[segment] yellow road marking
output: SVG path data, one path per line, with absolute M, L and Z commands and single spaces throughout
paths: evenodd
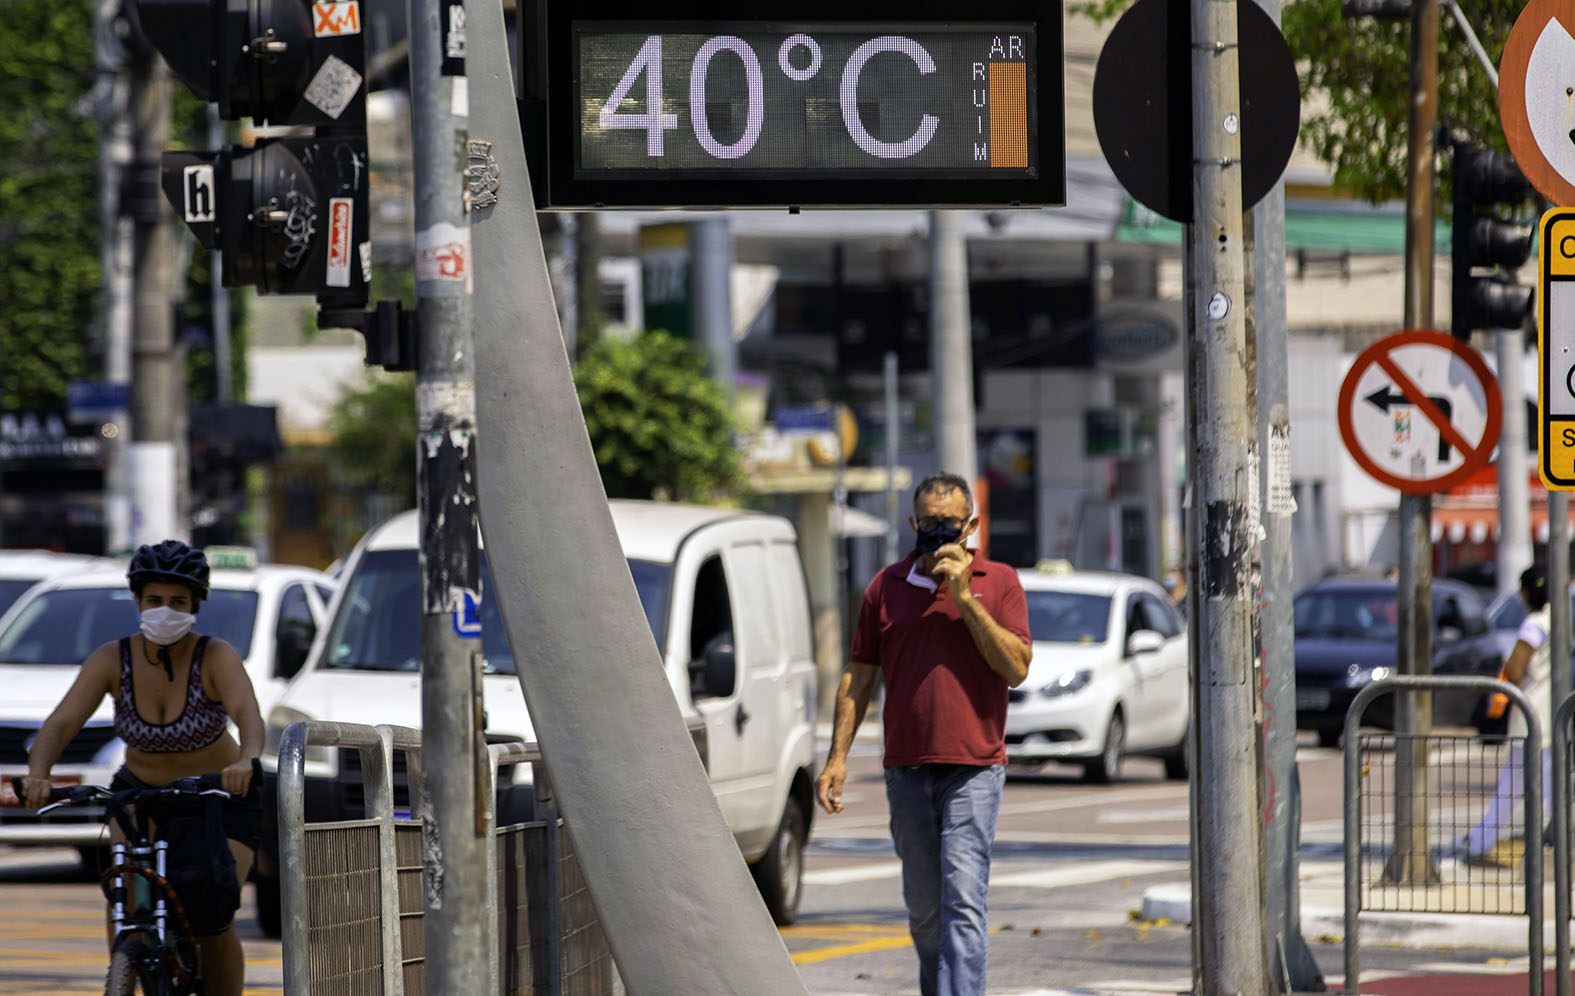
M 905 936 L 886 936 L 858 943 L 811 949 L 792 954 L 792 961 L 797 964 L 815 963 L 856 954 L 907 947 L 911 947 L 911 939 Z
M 779 933 L 786 937 L 807 937 L 821 939 L 831 939 L 868 934 L 879 935 L 907 935 L 907 928 L 896 926 L 823 924 L 801 924 L 801 925 L 779 928 Z

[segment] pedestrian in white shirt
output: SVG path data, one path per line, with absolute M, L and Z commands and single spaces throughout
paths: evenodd
M 1517 633 L 1517 640 L 1504 664 L 1503 679 L 1519 686 L 1525 692 L 1541 729 L 1542 796 L 1546 805 L 1551 787 L 1551 753 L 1549 747 L 1552 728 L 1550 614 L 1546 577 L 1541 567 L 1525 569 L 1520 578 L 1520 596 L 1530 611 Z M 1512 707 L 1507 729 L 1512 746 L 1505 760 L 1493 799 L 1478 825 L 1460 841 L 1467 859 L 1487 858 L 1502 835 L 1520 822 L 1519 815 L 1523 810 L 1524 742 L 1528 727 L 1523 712 Z M 1527 830 L 1526 838 L 1540 841 L 1541 827 Z

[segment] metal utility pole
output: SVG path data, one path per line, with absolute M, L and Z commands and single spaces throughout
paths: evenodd
M 1282 180 L 1251 211 L 1254 287 L 1253 303 L 1257 425 L 1263 536 L 1262 545 L 1263 595 L 1259 616 L 1263 658 L 1264 761 L 1267 821 L 1265 829 L 1266 923 L 1273 979 L 1284 992 L 1323 992 L 1324 979 L 1301 932 L 1299 860 L 1301 797 L 1296 757 L 1293 544 L 1292 515 L 1297 510 L 1293 495 L 1287 365 L 1287 314 L 1285 290 L 1284 188 Z M 1281 0 L 1257 0 L 1278 24 L 1280 20 Z
M 972 382 L 971 325 L 966 244 L 961 228 L 961 214 L 953 211 L 930 211 L 930 288 L 931 368 L 935 445 L 940 470 L 960 475 L 971 482 L 978 475 Z
M 1437 112 L 1438 0 L 1412 0 L 1410 79 L 1404 326 L 1408 329 L 1434 327 L 1434 140 Z M 1427 738 L 1431 729 L 1431 692 L 1418 692 L 1399 695 L 1395 773 L 1395 849 L 1385 874 L 1396 882 L 1427 883 L 1438 880 L 1428 847 L 1427 807 Z M 1431 675 L 1432 643 L 1431 582 L 1432 578 L 1431 495 L 1401 495 L 1399 509 L 1399 550 L 1397 671 L 1403 675 Z
M 1524 334 L 1520 328 L 1497 330 L 1495 337 L 1496 364 L 1503 409 L 1497 464 L 1500 532 L 1496 557 L 1497 591 L 1501 593 L 1518 591 L 1519 574 L 1533 562 L 1529 515 L 1526 395 L 1523 382 Z
M 468 139 L 468 79 L 465 73 L 465 6 L 458 0 L 412 0 L 410 7 L 412 126 L 415 194 L 416 304 L 419 334 L 418 413 L 418 493 L 422 606 L 420 630 L 422 660 L 424 937 L 427 990 L 442 993 L 480 993 L 487 987 L 489 962 L 497 953 L 486 948 L 486 919 L 496 913 L 486 906 L 486 813 L 482 810 L 485 772 L 480 642 L 460 634 L 458 623 L 467 598 L 481 597 L 475 474 L 476 460 L 475 360 L 472 345 L 472 255 L 464 154 Z
M 894 563 L 901 557 L 900 538 L 901 513 L 899 496 L 895 484 L 895 471 L 898 463 L 901 422 L 899 398 L 898 357 L 896 351 L 888 351 L 883 358 L 883 368 L 885 443 L 884 449 L 887 478 L 885 491 L 887 530 L 884 549 L 886 564 Z
M 122 212 L 120 184 L 133 157 L 125 48 L 118 31 L 123 22 L 121 0 L 98 0 L 95 18 L 96 117 L 99 128 L 99 216 L 101 235 L 101 321 L 104 380 L 128 386 L 131 382 L 132 302 L 133 285 L 131 263 L 132 220 Z M 101 443 L 105 453 L 104 490 L 104 553 L 118 554 L 131 548 L 132 501 L 129 480 L 128 449 L 131 438 L 130 412 L 125 409 L 112 415 Z
M 1189 315 L 1188 386 L 1194 418 L 1189 420 L 1189 471 L 1192 478 L 1195 636 L 1191 644 L 1198 774 L 1192 781 L 1196 976 L 1199 996 L 1264 996 L 1270 991 L 1263 918 L 1262 835 L 1257 748 L 1254 600 L 1258 595 L 1259 567 L 1254 473 L 1256 432 L 1248 410 L 1247 359 L 1237 15 L 1234 0 L 1191 0 L 1191 40 L 1193 165 L 1193 220 L 1187 230 L 1191 309 Z
M 132 495 L 131 544 L 154 543 L 166 538 L 186 538 L 190 531 L 181 516 L 181 483 L 186 472 L 185 445 L 185 385 L 173 323 L 176 239 L 159 186 L 159 165 L 171 130 L 171 97 L 168 68 L 160 56 L 149 53 L 132 67 L 131 109 L 134 119 L 135 155 L 129 187 L 134 191 L 131 205 L 134 279 L 131 400 L 132 442 L 130 448 L 129 473 Z
M 722 216 L 691 223 L 693 297 L 692 302 L 693 326 L 696 338 L 705 345 L 709 355 L 712 374 L 729 397 L 734 393 L 736 378 L 736 347 L 733 336 L 730 280 L 733 252 L 729 221 Z

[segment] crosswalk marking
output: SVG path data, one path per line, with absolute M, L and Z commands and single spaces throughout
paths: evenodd
M 1005 887 L 1053 888 L 1094 883 L 1153 874 L 1169 873 L 1189 868 L 1187 862 L 1126 860 L 1119 861 L 1081 862 L 1059 867 L 1004 874 L 992 874 L 990 884 L 992 888 Z
M 990 887 L 1058 888 L 1156 874 L 1168 874 L 1188 869 L 1187 862 L 1148 860 L 1086 861 L 1069 862 L 1054 867 L 1012 872 L 1012 864 L 997 863 L 991 875 Z M 900 877 L 901 862 L 889 861 L 854 866 L 806 871 L 803 877 L 804 884 L 816 885 L 842 885 Z

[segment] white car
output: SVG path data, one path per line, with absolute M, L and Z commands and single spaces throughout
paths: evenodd
M 123 562 L 98 561 L 99 566 L 42 582 L 29 589 L 0 619 L 0 751 L 0 779 L 25 775 L 28 751 L 38 731 L 76 677 L 83 660 L 98 646 L 136 632 L 140 623 Z M 213 569 L 209 596 L 198 612 L 197 632 L 228 640 L 245 660 L 264 717 L 280 697 L 289 679 L 303 666 L 335 584 L 326 574 L 303 567 L 264 565 L 246 569 Z M 0 844 L 76 845 L 86 858 L 95 855 L 103 827 L 102 815 L 92 807 L 73 807 L 41 820 L 29 810 L 0 807 Z M 59 784 L 107 784 L 123 760 L 125 748 L 113 730 L 113 704 L 107 696 L 75 739 L 68 744 L 51 774 Z
M 1065 563 L 1053 562 L 1044 568 L 1019 572 L 1026 596 L 1034 655 L 1024 684 L 1010 690 L 1006 727 L 1006 747 L 1009 764 L 1039 764 L 1051 760 L 1083 763 L 1089 781 L 1108 782 L 1118 777 L 1123 756 L 1137 754 L 1163 758 L 1167 778 L 1187 778 L 1186 740 L 1190 713 L 1187 640 L 1184 621 L 1157 584 L 1141 576 L 1071 570 Z
M 42 550 L 2 550 L 0 554 L 0 615 L 34 584 L 52 578 L 90 570 L 105 563 L 102 559 L 87 555 L 59 553 Z

